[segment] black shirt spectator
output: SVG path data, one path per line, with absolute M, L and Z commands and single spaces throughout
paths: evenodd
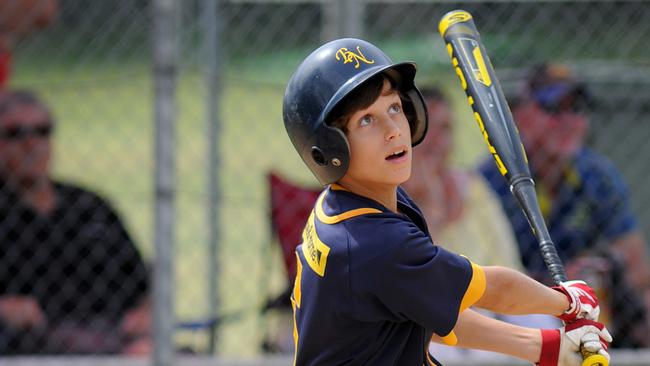
M 48 321 L 48 328 L 69 322 L 80 324 L 94 322 L 119 321 L 126 311 L 135 306 L 147 292 L 147 270 L 130 237 L 112 208 L 97 195 L 77 187 L 60 183 L 54 183 L 56 195 L 59 200 L 50 216 L 43 216 L 20 201 L 19 197 L 4 183 L 0 182 L 0 295 L 29 295 L 36 298 Z M 17 344 L 21 337 L 14 333 L 9 345 L 0 335 L 0 348 L 4 353 L 22 349 L 27 351 L 32 347 L 28 344 Z M 29 342 L 33 344 L 34 337 L 28 335 Z
M 50 163 L 52 152 L 51 138 L 54 122 L 46 106 L 29 92 L 10 91 L 0 93 L 0 354 L 52 353 L 92 354 L 103 353 L 144 354 L 150 351 L 151 308 L 148 296 L 147 270 L 134 244 L 115 212 L 105 200 L 87 190 L 54 180 L 50 175 Z

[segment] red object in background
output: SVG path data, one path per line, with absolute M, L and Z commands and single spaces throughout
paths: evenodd
M 298 186 L 288 181 L 281 177 L 276 173 L 271 172 L 268 175 L 270 190 L 271 220 L 272 230 L 281 247 L 285 265 L 289 279 L 291 284 L 296 275 L 296 264 L 295 249 L 301 242 L 302 232 L 306 222 L 322 189 L 318 187 L 307 188 Z
M 0 90 L 5 89 L 7 86 L 9 78 L 11 65 L 11 54 L 4 50 L 0 49 Z

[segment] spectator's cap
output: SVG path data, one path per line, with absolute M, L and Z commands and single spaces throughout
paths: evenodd
M 527 81 L 527 85 L 530 97 L 540 105 L 545 110 L 551 112 L 557 112 L 563 110 L 583 111 L 592 106 L 592 99 L 589 92 L 583 83 L 576 81 L 569 68 L 563 65 L 547 63 L 543 63 L 534 67 L 530 73 Z

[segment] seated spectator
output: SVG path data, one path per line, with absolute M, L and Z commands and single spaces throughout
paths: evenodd
M 513 111 L 529 161 L 541 208 L 560 257 L 571 271 L 586 279 L 586 269 L 598 278 L 603 287 L 599 296 L 603 305 L 602 321 L 610 317 L 608 326 L 615 338 L 614 347 L 649 347 L 647 311 L 650 306 L 650 273 L 645 240 L 630 204 L 630 196 L 623 178 L 610 160 L 584 145 L 588 127 L 587 107 L 593 102 L 585 85 L 577 81 L 565 66 L 553 64 L 542 64 L 532 70 L 527 80 L 525 90 Z M 522 212 L 490 156 L 482 165 L 480 170 L 499 197 L 514 230 L 523 263 L 530 275 L 549 283 L 546 269 L 535 238 Z M 584 263 L 606 263 L 592 267 Z
M 452 167 L 450 159 L 453 147 L 452 122 L 452 115 L 449 103 L 441 91 L 435 88 L 421 88 L 429 116 L 429 130 L 426 137 L 413 151 L 413 156 L 411 177 L 403 186 L 422 211 L 434 242 L 444 248 L 467 256 L 480 265 L 498 265 L 524 271 L 519 254 L 519 249 L 514 239 L 509 221 L 505 216 L 498 199 L 482 176 L 477 172 Z M 483 357 L 505 357 L 495 353 L 457 348 L 431 343 L 430 350 L 441 362 L 446 361 L 460 360 L 471 354 L 479 354 Z M 561 324 L 553 317 L 540 315 L 510 316 L 500 315 L 499 319 L 529 327 L 554 328 Z
M 150 305 L 148 299 L 148 274 L 142 259 L 114 209 L 103 199 L 88 190 L 53 179 L 50 175 L 51 137 L 56 125 L 48 108 L 31 93 L 23 91 L 0 91 L 0 354 L 34 354 L 138 353 L 149 352 Z
M 403 186 L 422 210 L 434 242 L 451 251 L 471 257 L 473 261 L 482 265 L 499 265 L 522 270 L 518 248 L 511 231 L 509 223 L 502 210 L 498 199 L 491 190 L 481 175 L 472 171 L 455 168 L 451 165 L 450 158 L 453 149 L 452 118 L 449 103 L 438 89 L 422 88 L 421 92 L 427 105 L 429 116 L 429 132 L 420 145 L 413 149 L 413 164 L 411 177 Z

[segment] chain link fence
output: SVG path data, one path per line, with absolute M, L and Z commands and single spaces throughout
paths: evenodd
M 7 88 L 34 91 L 52 117 L 51 169 L 58 188 L 55 202 L 19 195 L 28 188 L 12 181 L 3 165 L 0 214 L 0 312 L 3 298 L 21 299 L 33 295 L 48 322 L 32 327 L 24 326 L 30 342 L 56 328 L 52 353 L 136 353 L 147 348 L 137 341 L 151 333 L 143 315 L 151 311 L 152 267 L 156 257 L 156 200 L 172 198 L 174 213 L 172 259 L 174 316 L 166 320 L 174 324 L 174 348 L 181 352 L 207 352 L 234 358 L 249 357 L 267 352 L 292 352 L 291 326 L 282 295 L 292 279 L 271 221 L 271 171 L 298 186 L 312 188 L 317 184 L 292 148 L 282 125 L 282 99 L 286 82 L 300 60 L 323 41 L 341 36 L 360 36 L 380 46 L 394 60 L 415 60 L 418 64 L 418 85 L 440 87 L 450 98 L 454 113 L 454 164 L 464 168 L 475 168 L 487 153 L 437 30 L 437 22 L 446 12 L 460 7 L 472 13 L 506 93 L 514 97 L 522 88 L 529 68 L 543 61 L 562 62 L 588 86 L 595 102 L 589 113 L 591 126 L 587 144 L 610 158 L 629 187 L 632 208 L 642 232 L 650 234 L 650 194 L 647 169 L 650 103 L 650 3 L 645 1 L 308 1 L 288 0 L 172 1 L 178 51 L 173 69 L 154 68 L 155 35 L 152 0 L 58 0 L 54 17 L 36 22 L 26 8 L 5 18 L 35 23 L 20 30 L 2 29 L 0 64 L 12 64 Z M 164 72 L 173 72 L 175 109 L 173 145 L 174 180 L 170 191 L 156 190 L 156 93 L 154 79 Z M 3 164 L 8 152 L 27 154 L 14 146 L 47 144 L 46 133 L 34 126 L 2 134 Z M 34 158 L 16 157 L 21 165 L 34 167 Z M 15 325 L 4 316 L 0 331 Z M 31 342 L 25 348 L 46 350 Z M 295 202 L 290 195 L 283 205 Z M 76 322 L 85 324 L 79 332 Z

